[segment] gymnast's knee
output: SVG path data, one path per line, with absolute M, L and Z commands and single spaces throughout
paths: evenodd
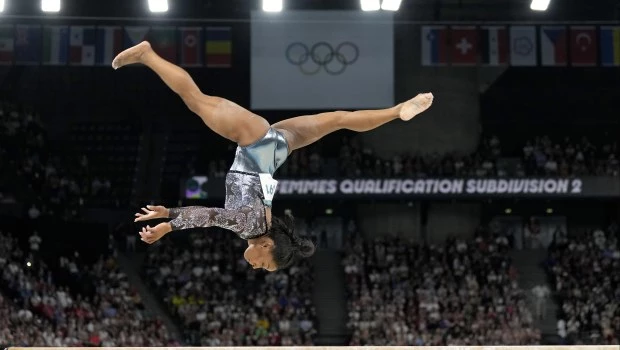
M 348 111 L 338 111 L 333 115 L 335 116 L 331 126 L 332 132 L 335 131 L 345 129 L 353 130 L 354 131 L 358 131 L 351 128 L 350 116 L 352 112 Z
M 199 91 L 189 91 L 181 95 L 181 97 L 186 105 L 191 111 L 200 116 L 204 113 L 208 113 L 216 108 L 222 99 L 217 97 L 206 95 Z

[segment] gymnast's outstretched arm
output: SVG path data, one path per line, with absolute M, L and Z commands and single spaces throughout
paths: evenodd
M 233 210 L 221 208 L 213 208 L 197 206 L 189 206 L 169 209 L 169 216 L 172 220 L 169 222 L 173 231 L 201 227 L 211 227 L 215 226 L 227 229 L 239 234 L 244 231 L 248 225 L 248 215 L 251 210 Z
M 239 235 L 243 233 L 250 234 L 261 234 L 267 231 L 267 226 L 265 217 L 260 215 L 260 211 L 247 207 L 232 210 L 230 209 L 195 206 L 168 209 L 163 207 L 159 214 L 154 214 L 155 210 L 151 210 L 145 215 L 139 216 L 135 221 L 144 221 L 156 218 L 162 218 L 167 217 L 172 219 L 170 222 L 162 223 L 154 227 L 148 226 L 142 229 L 141 234 L 142 240 L 149 244 L 155 242 L 171 231 L 175 231 L 194 228 L 219 227 L 232 231 Z

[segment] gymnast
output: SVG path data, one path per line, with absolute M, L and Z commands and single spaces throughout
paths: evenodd
M 312 242 L 295 234 L 292 216 L 287 214 L 283 219 L 273 216 L 271 209 L 277 183 L 272 177 L 276 170 L 284 163 L 291 152 L 314 143 L 326 135 L 338 130 L 345 129 L 361 132 L 369 131 L 398 118 L 407 121 L 429 108 L 433 101 L 433 95 L 429 93 L 419 94 L 410 100 L 387 109 L 354 111 L 338 111 L 290 118 L 271 125 L 263 118 L 226 99 L 203 94 L 188 73 L 183 69 L 159 57 L 148 42 L 143 42 L 120 53 L 112 62 L 113 69 L 136 63 L 145 65 L 155 72 L 169 88 L 179 95 L 190 110 L 199 116 L 210 129 L 238 145 L 233 163 L 226 177 L 226 196 L 224 208 L 191 207 L 169 208 L 149 205 L 142 209 L 144 213 L 136 213 L 135 222 L 168 217 L 173 220 L 153 226 L 142 227 L 140 234 L 142 241 L 152 244 L 170 232 L 185 229 L 216 226 L 230 230 L 249 243 L 243 257 L 253 268 L 271 271 L 286 268 L 303 258 L 311 256 L 315 248 Z

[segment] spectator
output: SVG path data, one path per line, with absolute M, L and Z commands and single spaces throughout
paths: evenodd
M 532 288 L 532 293 L 534 297 L 535 305 L 535 313 L 536 317 L 542 320 L 546 318 L 546 307 L 550 294 L 549 288 L 545 285 L 537 285 Z
M 560 309 L 558 317 L 558 334 L 571 343 L 578 342 L 588 344 L 618 344 L 620 340 L 620 253 L 618 245 L 618 239 L 613 232 L 598 229 L 578 237 L 568 237 L 566 244 L 554 244 L 549 249 L 549 255 L 547 263 L 547 269 L 553 283 Z
M 249 269 L 241 254 L 244 249 L 242 241 L 234 240 L 223 230 L 211 229 L 208 235 L 200 232 L 190 234 L 189 241 L 181 239 L 174 243 L 165 240 L 159 248 L 148 254 L 145 274 L 182 325 L 189 344 L 203 346 L 256 346 L 279 345 L 311 345 L 316 329 L 315 315 L 311 300 L 312 274 L 307 261 L 286 270 L 267 274 Z
M 0 295 L 0 342 L 13 345 L 66 347 L 73 346 L 160 346 L 175 345 L 161 321 L 150 317 L 146 314 L 139 295 L 131 289 L 125 275 L 118 269 L 113 258 L 101 259 L 92 266 L 78 266 L 75 260 L 62 259 L 60 271 L 53 272 L 44 261 L 21 250 L 14 238 L 0 233 L 0 283 L 6 290 L 14 301 L 15 309 Z M 86 294 L 75 294 L 68 287 L 58 284 L 55 277 L 65 274 L 82 288 L 81 292 L 92 287 L 96 293 Z
M 33 204 L 28 211 L 28 215 L 30 219 L 35 220 L 39 218 L 41 214 L 40 210 Z
M 343 262 L 349 290 L 349 326 L 353 333 L 350 345 L 407 346 L 537 344 L 540 340 L 540 332 L 532 327 L 533 318 L 526 306 L 524 293 L 518 286 L 510 262 L 506 257 L 507 244 L 500 244 L 478 237 L 475 241 L 467 242 L 450 239 L 442 246 L 424 246 L 412 245 L 399 238 L 378 238 L 370 242 L 365 242 L 358 237 L 351 240 Z
M 30 251 L 35 254 L 39 252 L 39 249 L 42 242 L 42 238 L 40 237 L 36 231 L 34 231 L 34 233 L 29 237 Z
M 135 252 L 136 248 L 136 240 L 137 242 L 136 235 L 134 234 L 128 234 L 126 237 L 126 251 L 129 252 Z

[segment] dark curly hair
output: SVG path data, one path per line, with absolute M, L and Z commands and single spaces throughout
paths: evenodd
M 283 219 L 274 216 L 272 217 L 271 226 L 267 233 L 270 238 L 274 241 L 274 246 L 272 249 L 272 255 L 277 269 L 285 269 L 298 262 L 303 258 L 311 257 L 315 251 L 315 245 L 309 239 L 303 238 L 295 234 L 294 217 L 287 213 Z

